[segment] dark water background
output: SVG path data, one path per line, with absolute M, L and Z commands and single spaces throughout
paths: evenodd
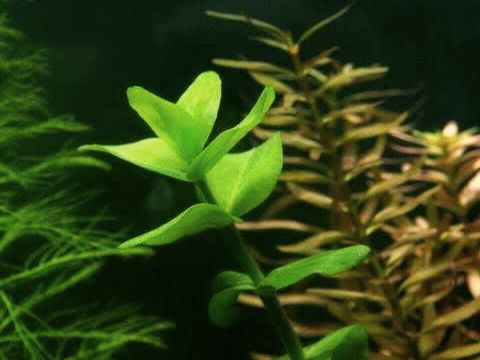
M 85 142 L 120 143 L 146 137 L 150 132 L 127 105 L 124 89 L 131 85 L 141 85 L 167 98 L 175 99 L 196 74 L 212 67 L 211 57 L 234 57 L 243 53 L 252 58 L 268 57 L 269 51 L 247 39 L 252 33 L 244 26 L 208 18 L 203 14 L 206 9 L 236 12 L 243 11 L 299 33 L 308 26 L 341 8 L 347 2 L 328 0 L 164 1 L 158 0 L 38 0 L 13 2 L 12 18 L 32 41 L 48 49 L 52 76 L 47 86 L 52 113 L 74 113 L 80 121 L 90 125 L 95 131 L 72 140 L 76 145 Z M 423 110 L 415 120 L 420 128 L 432 129 L 451 119 L 456 119 L 464 127 L 476 126 L 480 117 L 479 85 L 480 21 L 480 1 L 464 0 L 453 2 L 444 0 L 357 0 L 352 10 L 341 19 L 314 37 L 308 49 L 312 54 L 333 45 L 340 45 L 339 57 L 359 65 L 379 63 L 390 67 L 391 73 L 377 87 L 411 88 L 422 84 L 422 92 L 409 102 L 424 98 Z M 109 299 L 113 302 L 126 300 L 141 304 L 146 311 L 177 321 L 177 331 L 169 337 L 171 351 L 163 355 L 132 348 L 133 359 L 244 359 L 248 350 L 272 348 L 268 324 L 261 314 L 253 311 L 234 329 L 223 331 L 213 328 L 208 322 L 206 308 L 210 292 L 210 282 L 215 273 L 232 266 L 233 262 L 213 232 L 180 244 L 159 249 L 154 259 L 109 263 L 93 292 L 100 298 Z M 93 207 L 109 205 L 119 220 L 115 226 L 130 225 L 133 233 L 140 233 L 171 217 L 192 202 L 193 196 L 188 186 L 167 180 L 119 161 L 112 160 L 113 170 L 106 174 L 96 173 L 78 180 L 95 187 L 99 184 L 108 188 Z M 218 69 L 223 79 L 223 100 L 219 123 L 220 128 L 236 122 L 255 98 L 259 89 L 247 76 L 239 72 Z

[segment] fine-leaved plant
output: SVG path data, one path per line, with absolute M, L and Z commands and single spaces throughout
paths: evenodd
M 359 323 L 365 326 L 371 340 L 370 360 L 418 360 L 477 359 L 480 354 L 478 320 L 480 310 L 479 231 L 478 203 L 480 196 L 479 136 L 475 129 L 460 131 L 455 122 L 450 122 L 440 131 L 419 132 L 405 122 L 410 114 L 399 114 L 384 107 L 385 99 L 409 92 L 394 90 L 366 90 L 356 84 L 380 78 L 388 69 L 379 66 L 357 67 L 339 60 L 334 54 L 337 48 L 325 49 L 310 57 L 304 55 L 304 42 L 345 13 L 346 8 L 314 25 L 295 40 L 289 32 L 271 24 L 243 15 L 209 12 L 211 16 L 247 24 L 263 35 L 256 40 L 286 55 L 287 66 L 262 59 L 214 59 L 216 65 L 244 70 L 260 84 L 273 86 L 283 96 L 253 133 L 261 139 L 279 130 L 286 149 L 281 183 L 260 221 L 240 224 L 243 230 L 287 230 L 289 238 L 282 243 L 271 241 L 280 252 L 275 256 L 258 253 L 258 259 L 269 264 L 278 264 L 293 256 L 308 258 L 345 245 L 366 244 L 372 248 L 368 261 L 356 268 L 342 273 L 331 283 L 306 282 L 280 296 L 280 301 L 293 306 L 292 316 L 298 333 L 305 338 L 319 335 L 344 324 Z M 305 306 L 321 307 L 329 316 L 330 321 L 306 319 L 294 310 Z M 297 217 L 296 209 L 306 205 L 313 214 L 309 221 Z M 259 302 L 256 296 L 242 296 L 242 302 L 257 306 Z
M 116 358 L 132 343 L 165 348 L 161 333 L 172 325 L 154 317 L 142 316 L 135 307 L 116 304 L 100 305 L 98 297 L 82 296 L 82 301 L 76 301 L 76 288 L 98 274 L 106 258 L 113 257 L 145 256 L 152 253 L 148 248 L 118 249 L 118 242 L 123 233 L 112 233 L 104 229 L 105 213 L 86 216 L 82 209 L 94 193 L 73 186 L 73 167 L 106 168 L 106 163 L 64 147 L 53 149 L 45 143 L 62 142 L 62 135 L 86 131 L 86 127 L 67 116 L 48 118 L 48 112 L 40 82 L 46 74 L 47 62 L 44 52 L 34 47 L 26 41 L 22 33 L 12 27 L 6 16 L 8 4 L 0 0 L 0 114 L 0 360 L 66 360 L 95 359 L 104 360 Z

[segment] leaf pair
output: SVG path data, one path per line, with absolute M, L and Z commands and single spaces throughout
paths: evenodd
M 156 96 L 139 87 L 131 87 L 127 93 L 130 104 L 145 121 L 158 137 L 146 139 L 133 143 L 113 146 L 97 145 L 82 146 L 81 150 L 93 150 L 106 152 L 142 167 L 180 180 L 198 183 L 202 182 L 209 188 L 215 204 L 200 204 L 192 206 L 167 223 L 152 231 L 127 241 L 121 246 L 128 247 L 142 244 L 153 245 L 167 244 L 210 228 L 227 226 L 265 200 L 270 194 L 279 178 L 282 166 L 282 146 L 280 136 L 276 133 L 261 145 L 243 153 L 227 154 L 247 133 L 261 121 L 274 99 L 274 92 L 272 88 L 265 88 L 255 105 L 245 119 L 236 126 L 219 134 L 211 143 L 205 146 L 217 116 L 221 94 L 221 81 L 216 73 L 209 71 L 199 75 L 183 94 L 175 104 Z
M 273 102 L 275 96 L 274 91 L 271 87 L 266 87 L 249 113 L 238 125 L 221 133 L 209 144 L 205 147 L 216 119 L 221 99 L 221 82 L 219 76 L 214 72 L 208 71 L 200 74 L 175 103 L 170 102 L 155 95 L 140 87 L 135 86 L 128 89 L 127 94 L 130 105 L 151 128 L 158 137 L 122 145 L 90 145 L 82 146 L 80 150 L 90 150 L 107 152 L 122 159 L 152 171 L 184 181 L 199 181 L 210 170 L 252 129 L 261 121 Z
M 260 146 L 242 153 L 226 155 L 206 176 L 206 183 L 217 205 L 203 203 L 192 206 L 167 223 L 158 228 L 123 243 L 121 247 L 129 247 L 143 244 L 148 245 L 164 245 L 188 236 L 196 234 L 210 228 L 218 228 L 225 227 L 240 219 L 238 218 L 263 202 L 270 194 L 274 188 L 279 178 L 282 166 L 282 151 L 280 135 L 275 135 Z
M 324 276 L 333 275 L 351 268 L 365 260 L 370 250 L 369 248 L 363 245 L 356 245 L 337 250 L 325 251 L 301 260 L 296 261 L 278 268 L 269 273 L 256 287 L 247 275 L 241 273 L 230 271 L 226 271 L 219 274 L 214 281 L 213 287 L 214 295 L 211 300 L 209 306 L 209 315 L 213 323 L 218 326 L 223 327 L 230 326 L 237 316 L 237 312 L 235 307 L 238 296 L 242 291 L 251 290 L 255 290 L 261 297 L 262 295 L 269 296 L 274 291 L 283 289 L 296 283 L 312 275 L 322 275 Z

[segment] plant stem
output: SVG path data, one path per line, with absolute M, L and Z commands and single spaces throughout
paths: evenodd
M 277 297 L 276 292 L 259 295 L 261 300 L 286 351 L 289 355 L 291 360 L 305 360 L 306 358 L 303 352 L 302 346 L 299 338 L 292 327 L 288 318 Z M 238 229 L 233 224 L 222 230 L 222 235 L 226 238 L 228 245 L 243 269 L 243 271 L 249 275 L 255 285 L 259 285 L 264 278 L 264 275 L 257 262 L 253 257 L 247 247 Z M 210 203 L 217 204 L 204 180 L 195 184 L 206 200 Z

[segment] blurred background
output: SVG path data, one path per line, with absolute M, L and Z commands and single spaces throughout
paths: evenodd
M 199 72 L 214 68 L 210 60 L 215 57 L 236 57 L 241 54 L 253 59 L 283 56 L 249 40 L 253 34 L 247 27 L 206 17 L 205 10 L 240 12 L 271 22 L 298 34 L 317 21 L 335 12 L 348 3 L 342 0 L 263 0 L 225 1 L 183 0 L 170 1 L 136 0 L 38 0 L 12 3 L 11 19 L 34 44 L 45 48 L 49 55 L 51 76 L 47 85 L 50 108 L 53 114 L 73 113 L 78 120 L 91 126 L 92 132 L 70 139 L 76 145 L 84 143 L 124 143 L 149 136 L 149 131 L 127 104 L 125 91 L 128 86 L 139 85 L 174 101 Z M 419 128 L 433 129 L 454 118 L 464 127 L 476 126 L 480 116 L 478 55 L 480 51 L 480 2 L 476 0 L 449 1 L 445 0 L 357 0 L 347 14 L 312 38 L 306 49 L 312 55 L 334 45 L 341 47 L 336 57 L 359 66 L 378 63 L 390 67 L 390 74 L 377 84 L 377 88 L 421 88 L 410 100 L 393 101 L 391 107 L 405 107 L 423 101 L 422 109 L 414 120 Z M 169 318 L 177 323 L 177 329 L 169 335 L 170 349 L 168 353 L 155 353 L 142 349 L 132 349 L 132 354 L 141 359 L 227 359 L 245 359 L 252 349 L 267 351 L 275 346 L 269 336 L 269 325 L 261 313 L 253 310 L 233 329 L 225 331 L 216 329 L 208 323 L 207 310 L 211 280 L 218 271 L 236 266 L 213 232 L 158 250 L 155 259 L 111 262 L 98 280 L 98 297 L 116 301 L 127 300 L 141 305 L 145 311 Z M 194 197 L 188 185 L 176 183 L 109 157 L 113 167 L 109 173 L 96 172 L 78 179 L 95 187 L 102 183 L 104 190 L 94 208 L 108 206 L 115 217 L 112 228 L 129 227 L 131 234 L 138 234 L 159 225 L 193 202 Z M 255 99 L 260 89 L 245 73 L 216 68 L 223 78 L 223 99 L 217 131 L 238 121 Z

